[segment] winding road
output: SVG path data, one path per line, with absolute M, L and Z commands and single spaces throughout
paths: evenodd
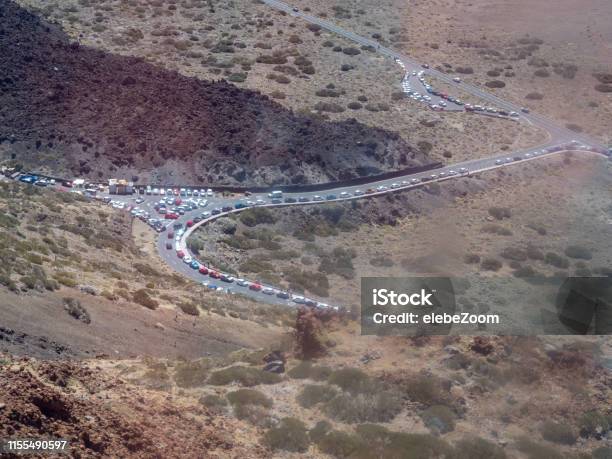
M 448 83 L 456 88 L 471 94 L 498 108 L 519 113 L 518 121 L 526 121 L 546 131 L 550 138 L 545 144 L 515 152 L 498 152 L 489 157 L 471 160 L 432 170 L 384 180 L 375 179 L 366 185 L 338 187 L 333 183 L 324 191 L 283 193 L 282 199 L 273 201 L 265 194 L 236 198 L 227 198 L 217 194 L 208 198 L 208 206 L 187 212 L 176 220 L 166 220 L 169 229 L 177 222 L 186 227 L 187 222 L 201 215 L 203 211 L 210 212 L 214 209 L 219 209 L 219 214 L 208 216 L 187 229 L 177 241 L 167 238 L 168 231 L 159 233 L 157 247 L 160 257 L 174 270 L 199 283 L 216 284 L 223 292 L 240 294 L 267 303 L 289 305 L 303 304 L 305 300 L 323 307 L 340 307 L 341 305 L 327 306 L 324 299 L 296 297 L 276 287 L 262 284 L 262 290 L 256 291 L 249 288 L 252 281 L 245 282 L 245 285 L 213 279 L 186 264 L 177 254 L 178 250 L 192 256 L 187 248 L 187 239 L 198 228 L 220 217 L 240 212 L 254 205 L 265 207 L 279 207 L 314 204 L 358 199 L 417 188 L 433 182 L 439 182 L 499 168 L 516 167 L 521 164 L 570 151 L 601 154 L 609 156 L 609 152 L 603 144 L 584 135 L 573 132 L 538 114 L 522 112 L 520 107 L 467 83 L 454 81 L 448 75 L 433 69 L 425 68 L 414 60 L 388 48 L 373 40 L 359 36 L 328 21 L 306 14 L 287 4 L 276 0 L 262 0 L 268 6 L 295 16 L 362 45 L 371 47 L 382 55 L 395 59 L 409 76 L 403 81 L 412 81 L 413 72 L 420 72 Z M 143 202 L 137 206 L 155 216 L 154 206 L 160 196 L 142 195 Z M 134 206 L 135 197 L 112 195 L 112 199 Z M 426 87 L 417 84 L 418 78 L 411 87 L 425 92 Z M 460 105 L 450 107 L 453 111 L 464 110 Z M 170 249 L 165 246 L 169 241 L 172 245 Z

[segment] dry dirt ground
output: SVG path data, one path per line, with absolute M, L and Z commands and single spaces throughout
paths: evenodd
M 295 4 L 318 15 L 324 14 L 330 19 L 365 36 L 379 34 L 382 41 L 419 60 L 481 86 L 493 80 L 502 81 L 506 87 L 490 90 L 503 98 L 532 108 L 572 128 L 594 134 L 608 143 L 611 139 L 609 128 L 612 121 L 611 83 L 612 79 L 612 35 L 609 25 L 612 20 L 612 6 L 605 0 L 562 0 L 552 3 L 546 0 L 479 0 L 475 1 L 455 0 L 386 0 L 374 2 L 367 0 L 343 1 L 295 0 Z
M 463 160 L 489 154 L 501 148 L 510 150 L 542 142 L 546 136 L 529 126 L 500 120 L 462 114 L 436 114 L 413 101 L 397 100 L 402 74 L 397 64 L 327 32 L 308 30 L 306 23 L 276 12 L 264 5 L 246 0 L 237 0 L 230 4 L 223 2 L 147 2 L 131 3 L 111 1 L 90 2 L 22 0 L 20 4 L 40 9 L 40 14 L 60 23 L 65 30 L 82 43 L 125 55 L 141 56 L 158 65 L 203 79 L 227 79 L 242 87 L 258 90 L 296 112 L 319 113 L 333 120 L 356 119 L 366 124 L 397 132 L 405 139 L 425 152 L 431 151 L 432 159 L 447 161 Z

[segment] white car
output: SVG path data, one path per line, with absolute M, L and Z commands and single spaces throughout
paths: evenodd
M 263 293 L 267 295 L 274 295 L 276 292 L 273 288 L 267 287 L 263 289 L 262 292 Z
M 524 156 L 526 158 L 530 158 L 532 155 L 529 153 L 525 153 Z
M 244 279 L 241 278 L 236 281 L 236 283 L 237 285 L 242 286 L 249 286 L 249 282 Z
M 420 181 L 418 179 L 414 178 L 415 179 L 411 179 L 411 183 L 414 184 L 420 183 Z
M 212 189 L 207 189 L 206 192 L 206 196 L 211 197 L 213 196 L 213 192 Z
M 462 80 L 458 77 L 454 77 L 456 78 L 453 78 L 453 81 L 456 83 L 460 83 L 461 81 Z
M 395 182 L 391 184 L 391 188 L 395 189 L 400 187 L 401 185 L 399 183 Z
M 383 185 L 381 185 L 376 188 L 376 189 L 378 192 L 387 191 L 388 189 L 389 188 Z
M 364 192 L 365 191 L 358 189 L 354 191 L 354 195 L 356 196 L 360 196 L 364 194 Z
M 457 172 L 453 170 L 450 170 L 448 173 L 449 176 L 452 176 L 457 175 Z
M 460 173 L 464 173 L 468 172 L 467 168 L 463 167 L 461 167 L 460 169 L 459 167 L 459 171 Z
M 313 201 L 323 201 L 324 199 L 324 198 L 318 195 L 316 195 L 313 197 Z
M 293 302 L 297 304 L 304 304 L 305 302 L 305 298 L 302 296 L 293 296 L 292 299 Z
M 187 255 L 183 258 L 183 262 L 186 264 L 190 264 L 193 260 L 192 257 L 191 257 Z
M 500 159 L 496 159 L 498 160 L 495 160 L 495 164 L 499 165 L 503 163 L 504 162 Z
M 341 192 L 339 196 L 341 197 L 339 198 L 347 198 L 351 196 L 349 192 L 344 191 L 342 192 Z

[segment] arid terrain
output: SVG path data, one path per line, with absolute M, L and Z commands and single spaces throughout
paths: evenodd
M 20 183 L 1 176 L 0 199 L 0 439 L 61 438 L 70 441 L 67 457 L 352 459 L 612 459 L 612 341 L 606 336 L 455 336 L 383 337 L 360 334 L 360 278 L 437 274 L 500 281 L 457 298 L 460 311 L 486 312 L 495 305 L 509 317 L 521 309 L 521 296 L 539 288 L 527 280 L 535 276 L 610 276 L 612 272 L 612 160 L 586 153 L 572 152 L 360 200 L 281 208 L 255 207 L 198 228 L 187 244 L 199 260 L 229 273 L 308 295 L 341 308 L 284 307 L 257 302 L 245 296 L 217 293 L 173 271 L 157 250 L 157 232 L 127 212 L 74 193 Z M 363 176 L 441 161 L 448 164 L 544 143 L 548 136 L 528 124 L 462 113 L 435 112 L 401 95 L 401 69 L 395 62 L 254 0 L 0 0 L 0 162 L 59 175 L 104 181 L 110 177 L 181 184 L 305 184 Z M 293 0 L 291 4 L 341 25 L 559 121 L 563 125 L 610 142 L 612 119 L 612 10 L 606 1 L 482 0 Z M 453 87 L 434 80 L 433 85 L 451 93 Z M 24 456 L 0 451 L 2 458 Z M 459 93 L 467 103 L 479 101 Z

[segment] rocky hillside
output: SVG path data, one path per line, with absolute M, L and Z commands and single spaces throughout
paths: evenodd
M 240 89 L 224 81 L 206 82 L 156 67 L 140 59 L 110 54 L 71 42 L 64 32 L 11 2 L 0 0 L 0 39 L 2 75 L 0 82 L 0 150 L 5 157 L 55 173 L 100 178 L 123 176 L 173 183 L 260 184 L 305 183 L 346 178 L 427 163 L 427 157 L 405 143 L 397 134 L 363 125 L 353 120 L 333 122 L 291 112 L 258 92 Z

